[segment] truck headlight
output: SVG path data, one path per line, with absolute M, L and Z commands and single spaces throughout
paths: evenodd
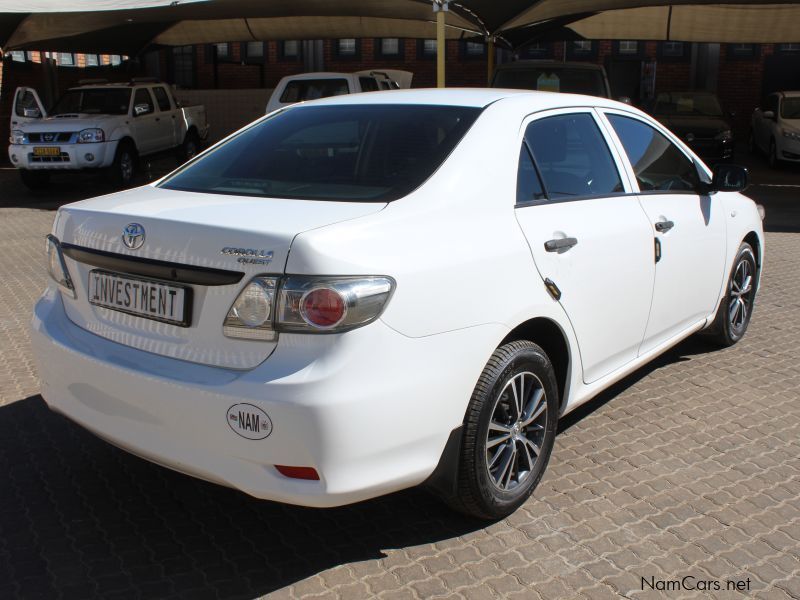
M 733 138 L 732 130 L 724 130 L 715 136 L 715 140 L 724 142 L 731 141 Z
M 91 128 L 93 129 L 85 129 L 79 132 L 78 137 L 78 143 L 92 143 L 103 142 L 105 138 L 103 129 Z
M 783 137 L 794 141 L 800 141 L 800 133 L 786 130 L 783 130 L 782 133 Z
M 25 138 L 26 137 L 24 132 L 20 130 L 12 130 L 9 139 L 10 144 L 22 144 L 26 143 Z

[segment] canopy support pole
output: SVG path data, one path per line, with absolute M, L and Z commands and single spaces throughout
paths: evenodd
M 495 40 L 494 36 L 488 36 L 486 41 L 487 43 L 487 85 L 491 86 L 494 71 L 495 61 Z
M 445 60 L 446 54 L 445 31 L 445 14 L 448 10 L 449 0 L 433 0 L 433 9 L 436 14 L 437 48 L 437 88 L 445 88 Z

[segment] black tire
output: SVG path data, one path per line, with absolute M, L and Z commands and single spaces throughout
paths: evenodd
M 132 185 L 136 175 L 138 161 L 138 157 L 134 146 L 129 142 L 120 142 L 116 151 L 114 161 L 108 169 L 109 179 L 114 186 L 120 188 L 127 188 Z
M 34 191 L 42 190 L 48 188 L 50 184 L 50 173 L 46 171 L 22 169 L 20 171 L 20 175 L 22 183 L 31 190 Z
M 769 165 L 772 169 L 776 169 L 780 167 L 780 161 L 777 155 L 777 148 L 776 143 L 773 138 L 770 142 L 768 157 L 768 161 Z
M 443 498 L 456 510 L 477 518 L 496 520 L 510 515 L 529 498 L 545 471 L 554 443 L 558 419 L 558 390 L 553 369 L 549 359 L 540 347 L 529 341 L 516 341 L 502 346 L 495 351 L 483 371 L 473 392 L 464 421 L 458 465 L 456 495 Z M 520 377 L 525 384 L 521 414 L 516 405 L 510 385 L 521 391 Z M 532 451 L 524 439 L 530 440 L 540 450 L 531 461 Z M 525 427 L 519 425 L 537 412 L 541 413 Z M 543 391 L 543 398 L 537 400 L 538 390 Z M 502 424 L 508 431 L 495 429 Z M 490 422 L 494 435 L 490 440 Z M 508 463 L 508 472 L 501 470 Z
M 703 332 L 711 341 L 723 347 L 729 347 L 740 341 L 745 334 L 751 318 L 755 302 L 757 288 L 760 275 L 752 246 L 746 242 L 742 243 L 734 261 L 732 269 L 728 279 L 725 296 L 721 302 L 712 325 Z M 746 277 L 750 278 L 746 290 L 742 294 L 742 289 Z
M 178 159 L 181 164 L 193 158 L 200 152 L 200 139 L 195 130 L 188 131 L 182 144 L 179 148 Z

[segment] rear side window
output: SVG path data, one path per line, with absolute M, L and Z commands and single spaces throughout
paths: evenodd
M 620 139 L 632 166 L 641 191 L 694 191 L 698 189 L 700 181 L 696 166 L 676 145 L 650 125 L 633 118 L 608 113 L 608 118 Z
M 538 173 L 535 167 L 531 156 L 526 144 L 523 143 L 520 151 L 517 184 L 517 204 L 521 204 L 535 202 L 545 199 L 545 195 L 543 189 Z
M 164 112 L 169 111 L 171 107 L 170 101 L 166 91 L 163 87 L 154 87 L 153 91 L 155 98 L 160 110 Z
M 308 80 L 293 80 L 288 83 L 280 98 L 280 102 L 285 103 L 294 103 L 307 100 L 311 100 L 340 95 L 345 95 L 349 93 L 348 83 L 346 79 L 312 79 Z
M 302 106 L 291 108 L 257 123 L 220 146 L 212 152 L 186 166 L 161 184 L 163 188 L 196 192 L 300 199 L 381 202 L 394 200 L 406 195 L 423 183 L 445 160 L 480 114 L 482 109 L 471 107 L 410 105 L 345 105 L 341 106 Z
M 547 197 L 552 200 L 591 196 L 605 196 L 623 192 L 622 180 L 607 144 L 592 115 L 583 113 L 542 118 L 531 123 L 526 130 L 525 138 L 541 175 Z
M 375 91 L 379 91 L 378 81 L 372 77 L 360 77 L 359 80 L 362 91 L 367 92 Z

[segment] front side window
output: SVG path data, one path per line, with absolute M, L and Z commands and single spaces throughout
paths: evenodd
M 302 101 L 311 100 L 340 95 L 345 95 L 349 93 L 348 83 L 346 79 L 340 79 L 331 78 L 327 79 L 309 79 L 293 80 L 288 82 L 280 98 L 280 102 L 285 103 L 294 103 Z
M 620 175 L 608 146 L 593 116 L 587 113 L 579 113 L 542 118 L 531 123 L 526 130 L 525 138 L 541 175 L 547 197 L 552 200 L 576 198 L 590 196 L 605 196 L 624 192 Z
M 632 166 L 641 191 L 686 191 L 693 192 L 699 188 L 700 180 L 695 164 L 674 144 L 652 126 L 633 118 L 617 115 L 609 114 L 608 118 L 621 141 Z
M 471 107 L 412 105 L 343 105 L 339 106 L 302 106 L 290 108 L 255 124 L 169 177 L 161 186 L 167 189 L 242 196 L 362 202 L 387 202 L 403 197 L 421 185 L 442 164 L 478 117 L 482 109 Z
M 141 114 L 153 113 L 154 109 L 152 98 L 149 92 L 146 88 L 140 88 L 135 92 L 134 99 L 134 116 Z M 145 113 L 137 112 L 137 107 L 146 107 Z

